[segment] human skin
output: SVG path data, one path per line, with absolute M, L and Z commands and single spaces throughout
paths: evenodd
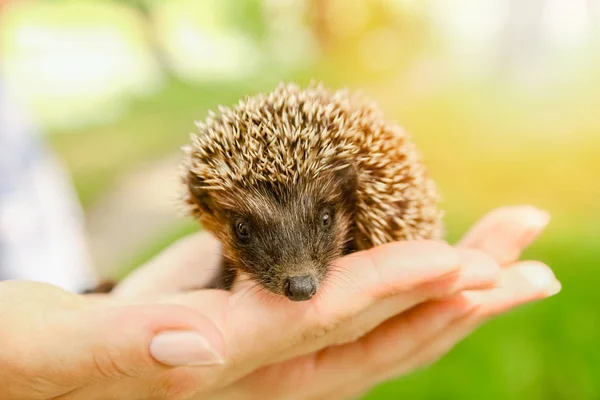
M 188 286 L 205 282 L 210 276 L 197 271 L 213 271 L 218 264 L 219 244 L 205 233 L 190 236 L 174 245 L 124 280 L 110 296 L 79 296 L 48 285 L 17 281 L 0 283 L 0 339 L 7 345 L 0 348 L 0 398 L 13 399 L 262 399 L 355 398 L 384 380 L 404 375 L 436 361 L 490 317 L 525 303 L 557 294 L 561 287 L 549 267 L 538 261 L 518 261 L 521 251 L 539 234 L 548 221 L 547 214 L 531 207 L 506 207 L 486 215 L 455 247 L 442 242 L 424 241 L 394 243 L 341 258 L 330 280 L 311 301 L 295 303 L 256 289 L 251 282 L 241 282 L 229 292 L 214 290 L 182 292 Z

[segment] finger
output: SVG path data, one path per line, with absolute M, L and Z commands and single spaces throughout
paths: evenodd
M 507 311 L 521 304 L 545 298 L 557 294 L 561 289 L 561 285 L 550 268 L 546 265 L 537 261 L 524 261 L 515 263 L 509 270 L 504 271 L 497 288 L 487 291 L 471 291 L 464 293 L 474 302 L 481 305 L 478 312 L 478 316 L 485 317 L 490 317 Z
M 497 262 L 489 254 L 477 250 L 466 248 L 458 248 L 457 250 L 461 260 L 461 269 L 454 284 L 440 291 L 437 296 L 441 298 L 465 290 L 470 290 L 490 288 L 495 286 L 501 276 L 501 269 Z
M 406 368 L 416 368 L 429 362 L 437 357 L 440 357 L 461 340 L 467 336 L 472 330 L 491 317 L 507 312 L 512 309 L 523 304 L 543 299 L 557 294 L 561 287 L 550 268 L 539 262 L 526 261 L 519 263 L 504 271 L 499 288 L 483 291 L 476 291 L 464 293 L 470 302 L 477 305 L 476 312 L 457 321 L 451 328 L 440 333 L 434 341 L 423 346 L 411 356 L 410 362 L 406 364 Z
M 355 398 L 356 396 L 340 396 L 348 387 L 353 388 L 349 395 L 355 395 L 356 387 L 362 388 L 369 375 L 371 367 L 365 358 L 373 356 L 373 352 L 379 352 L 378 357 L 389 357 L 392 349 L 398 353 L 398 346 L 405 347 L 404 352 L 408 354 L 412 348 L 439 330 L 443 329 L 459 316 L 473 307 L 466 298 L 459 295 L 451 299 L 435 300 L 421 304 L 402 314 L 401 323 L 397 318 L 385 323 L 377 328 L 377 339 L 370 344 L 366 339 L 370 334 L 351 344 L 328 347 L 318 352 L 296 358 L 261 369 L 237 382 L 235 390 L 223 390 L 217 398 L 230 398 L 236 394 L 230 392 L 247 391 L 257 395 L 257 398 L 269 397 L 276 398 L 284 397 L 294 390 L 301 391 L 298 398 Z
M 413 349 L 445 329 L 455 320 L 461 316 L 473 310 L 477 306 L 463 295 L 459 294 L 450 298 L 435 300 L 420 304 L 408 311 L 386 321 L 357 341 L 334 347 L 330 347 L 323 350 L 307 362 L 313 361 L 312 369 L 326 387 L 310 387 L 312 396 L 316 396 L 319 391 L 324 391 L 339 394 L 349 389 L 349 395 L 353 395 L 367 386 L 371 386 L 379 382 L 380 377 L 392 366 L 396 368 L 402 358 L 408 356 Z
M 395 296 L 386 298 L 374 304 L 338 328 L 337 332 L 333 332 L 335 344 L 341 344 L 354 341 L 366 333 L 378 326 L 386 320 L 395 316 L 428 300 L 437 299 L 453 296 L 464 290 L 486 289 L 496 286 L 500 277 L 500 267 L 492 258 L 482 252 L 466 249 L 459 249 L 461 268 L 458 273 L 446 276 L 436 281 L 426 283 L 414 289 Z M 328 338 L 329 342 L 333 339 Z
M 351 389 L 356 392 L 388 379 L 400 376 L 430 364 L 440 358 L 471 333 L 486 320 L 494 316 L 508 311 L 520 305 L 552 296 L 560 291 L 560 285 L 549 268 L 541 263 L 528 261 L 519 263 L 503 272 L 500 286 L 494 289 L 461 293 L 459 302 L 437 303 L 438 311 L 434 305 L 430 314 L 423 313 L 412 322 L 401 316 L 368 337 L 367 348 L 363 361 L 374 360 L 376 365 L 373 376 Z M 435 319 L 442 322 L 433 323 L 436 329 L 430 330 L 430 334 L 421 336 L 410 351 L 398 339 L 416 332 L 430 325 Z M 452 310 L 443 317 L 439 313 L 444 314 L 444 309 Z M 385 348 L 385 355 L 380 356 Z
M 176 301 L 201 310 L 213 321 L 221 321 L 222 325 L 217 325 L 224 336 L 230 359 L 241 368 L 237 373 L 241 375 L 267 362 L 293 355 L 301 349 L 306 351 L 309 344 L 326 335 L 380 299 L 393 296 L 456 272 L 461 266 L 458 250 L 446 244 L 432 241 L 417 241 L 392 243 L 345 257 L 338 262 L 344 272 L 331 271 L 352 280 L 353 284 L 345 287 L 328 284 L 312 300 L 304 302 L 291 302 L 287 299 L 264 292 L 256 293 L 240 290 L 229 293 L 227 312 L 225 316 L 206 306 L 207 292 L 188 293 L 170 301 Z
M 202 232 L 183 238 L 144 265 L 136 269 L 115 288 L 111 294 L 116 297 L 123 299 L 135 299 L 152 298 L 165 294 L 176 293 L 189 288 L 202 287 L 216 274 L 221 262 L 221 251 L 219 242 L 210 234 L 206 232 Z
M 549 213 L 530 206 L 514 206 L 498 208 L 485 216 L 469 230 L 463 239 L 457 244 L 459 247 L 477 249 L 489 253 L 499 264 L 507 264 L 518 260 L 523 250 L 538 236 L 548 223 L 550 218 Z
M 151 373 L 169 372 L 171 366 L 193 365 L 204 365 L 218 368 L 226 354 L 221 334 L 210 321 L 196 311 L 175 305 L 129 305 L 105 307 L 89 306 L 78 296 L 66 293 L 58 296 L 47 290 L 49 295 L 42 304 L 38 298 L 33 304 L 37 309 L 28 313 L 27 308 L 20 299 L 28 298 L 27 293 L 21 293 L 19 300 L 20 308 L 17 316 L 11 319 L 10 329 L 3 325 L 4 342 L 11 343 L 0 350 L 0 359 L 4 360 L 3 373 L 7 374 L 11 371 L 23 379 L 44 376 L 43 380 L 36 380 L 36 391 L 53 395 L 44 398 L 77 393 L 81 394 L 80 398 L 96 398 L 92 396 L 83 396 L 88 385 L 93 382 L 116 383 L 121 389 L 123 380 Z M 71 303 L 64 299 L 70 296 L 76 299 Z M 15 381 L 14 390 L 19 390 L 20 386 Z M 23 398 L 17 392 L 14 398 Z M 45 308 L 46 312 L 40 312 L 39 307 Z M 138 388 L 143 395 L 145 388 Z M 28 333 L 18 336 L 19 331 Z
M 302 356 L 290 359 L 290 353 L 286 353 L 282 359 L 289 359 L 274 366 L 263 368 L 236 382 L 236 392 L 250 391 L 259 398 L 263 395 L 272 397 L 285 396 L 294 387 L 310 397 L 312 393 L 317 397 L 329 388 L 331 384 L 341 377 L 359 378 L 365 371 L 361 368 L 364 346 L 348 345 L 331 347 L 321 351 L 317 357 L 313 355 Z M 397 313 L 399 308 L 409 308 L 423 297 L 439 298 L 461 290 L 489 287 L 496 284 L 500 270 L 498 265 L 488 256 L 480 252 L 461 248 L 458 252 L 460 257 L 459 262 L 462 267 L 460 273 L 445 275 L 435 282 L 429 281 L 409 292 L 386 298 L 377 305 L 383 303 L 383 309 L 387 306 L 389 310 L 375 309 L 367 309 L 361 315 L 371 321 L 362 328 L 374 323 L 372 318 L 384 320 Z M 436 301 L 419 306 L 404 314 L 408 321 L 421 321 L 421 325 L 416 327 L 412 324 L 412 333 L 418 332 L 419 338 L 427 337 L 430 331 L 436 332 L 455 318 L 470 305 L 459 296 L 450 300 Z M 336 349 L 331 359 L 334 369 L 329 369 L 327 365 L 328 353 Z M 224 398 L 235 397 L 235 394 L 225 389 L 219 394 Z M 351 331 L 358 317 L 350 320 L 348 326 L 342 327 Z M 352 335 L 361 336 L 355 333 L 340 341 L 352 341 Z M 409 350 L 412 346 L 410 340 L 406 341 L 402 340 Z M 334 363 L 345 364 L 346 362 L 355 363 L 352 367 L 348 364 L 342 367 Z M 341 368 L 339 373 L 329 376 L 337 368 Z M 338 336 L 336 341 L 329 340 L 329 346 L 340 340 Z M 324 343 L 319 343 L 319 348 L 326 347 Z M 423 318 L 423 315 L 431 315 L 432 318 Z M 323 368 L 317 368 L 315 364 L 319 364 Z M 436 323 L 430 320 L 435 317 Z M 307 384 L 301 383 L 304 378 Z M 318 372 L 317 377 L 312 372 Z
M 350 254 L 336 261 L 320 289 L 310 302 L 296 303 L 299 309 L 307 303 L 324 310 L 337 307 L 341 301 L 353 300 L 349 303 L 361 308 L 373 302 L 375 298 L 387 297 L 399 292 L 408 290 L 423 284 L 457 272 L 460 267 L 459 253 L 456 249 L 441 241 L 406 241 L 389 243 L 367 250 Z M 233 293 L 239 296 L 255 287 L 255 281 L 245 280 L 234 288 Z
M 390 243 L 373 249 L 348 255 L 339 260 L 337 267 L 330 272 L 330 276 L 312 300 L 303 302 L 292 302 L 280 296 L 271 295 L 265 291 L 253 296 L 248 294 L 248 290 L 254 287 L 255 282 L 245 282 L 239 285 L 237 290 L 232 293 L 231 304 L 263 310 L 273 326 L 300 318 L 305 321 L 320 322 L 324 319 L 331 321 L 339 321 L 355 314 L 381 299 L 409 291 L 417 287 L 457 273 L 461 263 L 458 250 L 446 244 L 432 241 Z M 341 285 L 337 282 L 347 282 L 347 285 Z M 255 318 L 255 315 L 243 318 Z
M 496 283 L 500 269 L 496 263 L 483 253 L 469 250 L 460 250 L 461 258 L 460 263 L 463 267 L 460 273 L 442 277 L 440 281 L 434 283 L 430 282 L 409 292 L 386 298 L 351 319 L 346 323 L 339 327 L 340 332 L 335 332 L 291 350 L 280 358 L 274 358 L 273 362 L 282 361 L 275 369 L 263 368 L 246 379 L 236 382 L 236 390 L 246 386 L 260 399 L 262 393 L 267 397 L 277 398 L 280 394 L 283 398 L 295 385 L 305 391 L 315 391 L 315 395 L 325 390 L 331 382 L 329 378 L 325 379 L 316 378 L 312 380 L 311 375 L 302 373 L 286 374 L 281 371 L 312 369 L 314 356 L 310 356 L 291 358 L 295 355 L 303 354 L 337 344 L 350 342 L 361 336 L 375 325 L 420 302 L 425 298 L 438 298 L 468 288 L 478 288 L 487 287 Z M 430 313 L 437 308 L 430 307 L 417 307 L 417 311 L 411 312 L 416 316 L 422 313 Z M 452 307 L 448 307 L 447 313 L 439 313 L 442 325 L 445 317 L 453 318 Z M 435 324 L 430 324 L 418 329 L 424 335 Z M 220 395 L 227 399 L 230 394 L 225 390 Z M 354 367 L 353 372 L 360 374 L 361 367 Z M 306 386 L 300 382 L 301 376 L 307 379 Z M 460 298 L 454 301 L 460 303 Z M 342 371 L 346 376 L 348 371 Z M 324 355 L 329 350 L 324 350 Z
M 381 299 L 395 295 L 458 273 L 461 268 L 461 261 L 459 251 L 445 243 L 434 241 L 405 241 L 389 243 L 369 250 L 351 254 L 343 258 L 337 263 L 338 267 L 331 272 L 332 279 L 328 280 L 313 302 L 315 311 L 320 314 L 327 315 L 339 308 L 340 303 L 352 304 L 355 310 L 361 310 Z M 333 283 L 335 278 L 353 283 L 344 287 Z

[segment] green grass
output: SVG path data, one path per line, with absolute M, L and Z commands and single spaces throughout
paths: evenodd
M 370 393 L 367 399 L 393 399 L 398 398 L 421 399 L 478 399 L 482 398 L 501 399 L 597 399 L 600 395 L 600 352 L 596 349 L 600 332 L 600 293 L 597 289 L 598 268 L 600 264 L 600 250 L 595 238 L 580 238 L 573 240 L 574 231 L 560 234 L 549 235 L 525 253 L 525 257 L 542 260 L 552 266 L 563 285 L 563 291 L 553 298 L 523 306 L 489 322 L 457 346 L 440 362 L 407 377 L 382 385 Z

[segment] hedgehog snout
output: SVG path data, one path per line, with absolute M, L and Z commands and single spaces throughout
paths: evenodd
M 302 276 L 292 276 L 286 279 L 284 285 L 284 292 L 287 298 L 293 301 L 305 301 L 311 299 L 317 291 L 317 282 L 312 276 L 308 275 L 304 275 Z

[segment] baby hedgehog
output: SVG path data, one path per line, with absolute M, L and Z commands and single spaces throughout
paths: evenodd
M 398 126 L 386 122 L 377 106 L 363 97 L 345 90 L 331 91 L 313 83 L 304 90 L 295 85 L 282 83 L 273 92 L 245 98 L 232 108 L 219 107 L 219 115 L 211 112 L 205 122 L 196 122 L 200 134 L 191 136 L 191 145 L 184 147 L 185 159 L 182 165 L 185 209 L 222 243 L 223 261 L 221 273 L 209 287 L 229 289 L 239 274 L 248 276 L 264 288 L 295 301 L 308 300 L 315 294 L 335 259 L 352 252 L 367 249 L 390 241 L 439 238 L 443 235 L 442 212 L 436 207 L 439 200 L 437 190 L 408 134 Z

